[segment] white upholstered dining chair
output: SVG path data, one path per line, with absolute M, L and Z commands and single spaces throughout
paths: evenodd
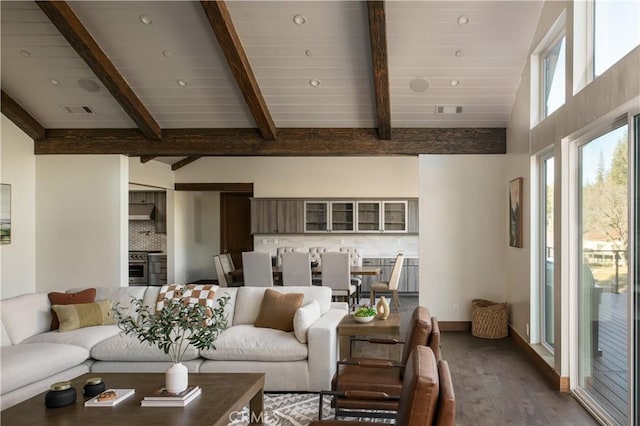
M 283 286 L 312 286 L 312 278 L 310 262 L 310 254 L 302 252 L 287 252 L 282 254 L 282 282 Z
M 351 267 L 355 266 L 360 267 L 363 263 L 363 258 L 362 249 L 359 247 L 341 247 L 339 252 L 345 252 L 349 254 Z M 351 284 L 356 285 L 356 303 L 360 303 L 362 280 L 362 276 L 355 276 L 351 275 Z
M 273 272 L 271 262 L 271 255 L 267 252 L 261 252 L 254 251 L 250 252 L 242 252 L 244 286 L 267 287 L 273 287 Z
M 393 302 L 397 311 L 399 308 L 398 288 L 401 272 L 403 265 L 404 257 L 403 253 L 399 253 L 396 258 L 391 274 L 390 278 L 388 282 L 380 282 L 372 283 L 370 287 L 370 302 L 371 306 L 375 306 L 375 293 L 392 293 Z
M 334 297 L 339 296 L 346 296 L 350 311 L 352 305 L 351 300 L 356 290 L 355 286 L 351 284 L 349 253 L 331 252 L 322 253 L 322 285 L 331 288 Z

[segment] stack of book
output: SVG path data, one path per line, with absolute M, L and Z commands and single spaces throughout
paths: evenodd
M 141 403 L 141 407 L 183 407 L 187 405 L 201 394 L 201 388 L 196 385 L 187 386 L 187 389 L 179 393 L 169 393 L 164 386 L 161 387 L 155 390 L 151 395 L 145 396 Z

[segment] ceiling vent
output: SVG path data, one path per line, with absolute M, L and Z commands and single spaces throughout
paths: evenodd
M 69 114 L 75 114 L 73 115 L 82 114 L 95 114 L 91 107 L 83 105 L 66 105 L 62 106 L 63 110 Z
M 462 106 L 448 105 L 444 106 L 436 106 L 436 112 L 435 110 L 436 115 L 443 114 L 458 114 L 462 113 Z

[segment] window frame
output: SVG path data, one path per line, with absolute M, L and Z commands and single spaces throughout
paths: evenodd
M 545 49 L 541 51 L 540 55 L 539 64 L 540 68 L 539 73 L 540 79 L 539 94 L 540 110 L 539 112 L 541 121 L 560 108 L 566 103 L 566 92 L 567 80 L 566 76 L 567 66 L 567 62 L 566 58 L 567 52 L 567 47 L 566 26 L 563 26 L 560 31 L 550 33 L 554 35 L 550 42 Z M 564 90 L 562 94 L 563 101 L 556 109 L 550 112 L 547 111 L 546 85 L 547 85 L 546 59 L 549 54 L 564 38 L 564 55 L 563 59 L 565 68 L 564 83 Z
M 556 161 L 554 148 L 550 147 L 539 154 L 538 159 L 538 247 L 538 274 L 537 287 L 539 304 L 538 311 L 539 342 L 544 348 L 552 354 L 555 354 L 555 314 L 554 317 L 554 346 L 549 345 L 546 341 L 546 317 L 545 313 L 546 303 L 545 291 L 546 287 L 546 264 L 547 260 L 546 249 L 547 236 L 546 221 L 547 194 L 546 193 L 546 162 L 552 158 L 554 161 L 554 195 L 552 200 L 554 211 L 554 215 L 553 219 L 555 228 L 555 161 Z M 555 296 L 552 309 L 555 310 Z M 555 276 L 553 290 L 555 295 Z M 555 249 L 554 251 L 554 266 L 555 264 Z

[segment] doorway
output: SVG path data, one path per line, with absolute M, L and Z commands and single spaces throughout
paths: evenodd
M 230 254 L 236 268 L 242 268 L 242 251 L 253 251 L 253 238 L 251 234 L 251 202 L 252 192 L 221 192 L 220 197 L 220 252 Z

